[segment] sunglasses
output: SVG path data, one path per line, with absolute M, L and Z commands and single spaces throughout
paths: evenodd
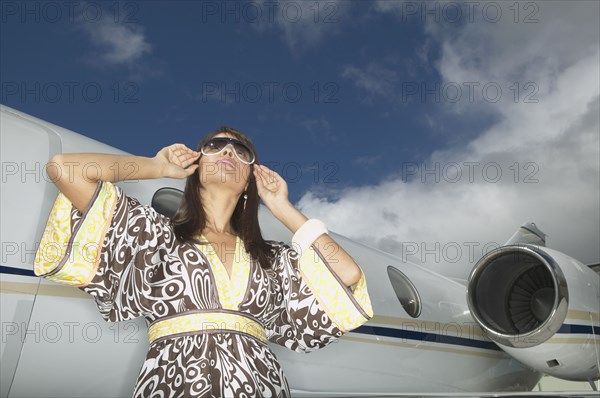
M 206 142 L 201 148 L 201 153 L 207 156 L 212 156 L 220 154 L 228 145 L 231 145 L 236 156 L 240 161 L 246 164 L 252 164 L 255 160 L 255 154 L 247 145 L 237 139 L 226 137 L 214 137 Z

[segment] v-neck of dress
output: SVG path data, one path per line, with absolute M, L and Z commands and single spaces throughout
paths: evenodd
M 235 242 L 234 257 L 232 261 L 231 268 L 231 275 L 227 270 L 225 264 L 219 256 L 213 245 L 211 241 L 206 238 L 203 234 L 200 234 L 200 240 L 208 243 L 209 251 L 213 254 L 214 258 L 222 268 L 225 272 L 230 283 L 232 282 L 235 275 L 235 269 L 237 256 L 239 255 L 238 251 L 240 248 L 240 237 L 236 236 Z M 225 249 L 225 253 L 227 252 Z
M 251 278 L 250 277 L 252 267 L 252 263 L 249 259 L 244 245 L 240 237 L 236 237 L 236 247 L 231 269 L 231 276 L 229 276 L 226 269 L 211 243 L 204 235 L 200 234 L 198 237 L 200 242 L 206 242 L 207 244 L 200 244 L 200 251 L 206 256 L 209 263 L 209 268 L 215 282 L 217 295 L 222 308 L 237 310 L 244 301 L 249 291 Z

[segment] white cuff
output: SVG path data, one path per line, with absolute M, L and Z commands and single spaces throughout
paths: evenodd
M 309 219 L 296 231 L 292 238 L 292 248 L 297 251 L 300 255 L 321 235 L 328 232 L 326 225 L 321 221 L 317 219 Z

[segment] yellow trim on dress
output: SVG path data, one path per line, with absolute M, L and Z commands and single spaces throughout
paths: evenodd
M 236 244 L 232 266 L 232 274 L 230 278 L 225 267 L 211 244 L 203 244 L 198 246 L 202 252 L 206 255 L 213 273 L 217 287 L 220 302 L 223 308 L 234 310 L 238 310 L 241 303 L 245 295 L 248 282 L 250 275 L 250 256 L 245 247 L 241 238 L 237 235 L 236 240 Z M 205 242 L 211 242 L 200 233 L 199 240 Z
M 97 181 L 101 186 L 89 206 L 83 214 L 78 227 L 73 231 L 72 224 L 71 211 L 73 207 L 72 203 L 61 191 L 52 208 L 35 257 L 34 266 L 34 274 L 59 283 L 80 287 L 87 286 L 96 274 L 98 267 L 103 243 L 107 230 L 110 225 L 117 202 L 118 196 L 116 188 L 112 183 L 104 181 Z
M 218 330 L 227 331 L 232 331 L 249 334 L 267 344 L 266 332 L 262 325 L 246 316 L 238 314 L 208 311 L 209 312 L 190 313 L 163 320 L 158 321 L 150 326 L 148 330 L 148 336 L 150 343 L 160 338 L 176 334 L 192 332 L 199 333 Z
M 363 324 L 374 316 L 368 292 L 365 274 L 361 268 L 361 277 L 352 290 L 347 287 L 334 275 L 333 271 L 324 261 L 311 244 L 302 254 L 299 260 L 299 270 L 303 279 L 316 297 L 322 308 L 343 333 L 347 332 Z

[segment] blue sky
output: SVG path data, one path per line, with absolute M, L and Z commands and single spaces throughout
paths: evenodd
M 430 89 L 440 79 L 436 71 L 417 57 L 426 36 L 416 17 L 401 23 L 361 2 L 321 2 L 308 8 L 300 2 L 289 2 L 285 7 L 259 3 L 251 8 L 240 2 L 150 2 L 121 3 L 120 16 L 115 16 L 112 2 L 75 3 L 73 7 L 48 7 L 38 2 L 16 3 L 15 9 L 6 5 L 2 36 L 3 103 L 135 154 L 150 156 L 164 146 L 178 141 L 193 147 L 203 134 L 220 125 L 230 125 L 248 133 L 255 140 L 263 162 L 271 162 L 277 171 L 289 173 L 291 198 L 297 200 L 313 184 L 360 185 L 377 182 L 403 162 L 421 162 L 433 151 L 469 135 L 469 125 L 453 121 L 455 133 L 442 135 L 425 122 L 425 114 L 435 114 L 438 107 L 433 94 L 426 105 L 413 99 L 418 95 L 406 95 L 405 103 L 400 105 L 382 97 L 372 98 L 356 84 L 352 68 L 360 68 L 374 59 L 389 58 L 398 80 L 413 83 L 430 82 Z M 292 31 L 293 39 L 287 40 L 277 22 L 306 24 L 305 28 Z M 317 39 L 305 32 L 313 29 L 322 32 Z M 263 18 L 253 18 L 258 9 Z M 298 9 L 302 16 L 295 22 Z
M 598 2 L 478 2 L 474 9 L 466 2 L 344 1 L 219 2 L 165 1 L 121 2 L 117 16 L 113 2 L 73 2 L 72 9 L 60 2 L 2 2 L 1 44 L 2 103 L 137 155 L 152 156 L 162 147 L 179 141 L 193 148 L 204 134 L 223 124 L 237 128 L 252 136 L 262 161 L 288 179 L 291 200 L 308 215 L 323 218 L 334 230 L 400 255 L 408 242 L 498 242 L 506 240 L 524 221 L 536 221 L 553 239 L 554 246 L 588 263 L 599 260 L 598 160 L 598 61 Z M 501 170 L 501 180 L 481 174 Z M 474 164 L 475 179 L 468 180 L 469 164 Z M 579 221 L 579 231 L 567 227 Z

